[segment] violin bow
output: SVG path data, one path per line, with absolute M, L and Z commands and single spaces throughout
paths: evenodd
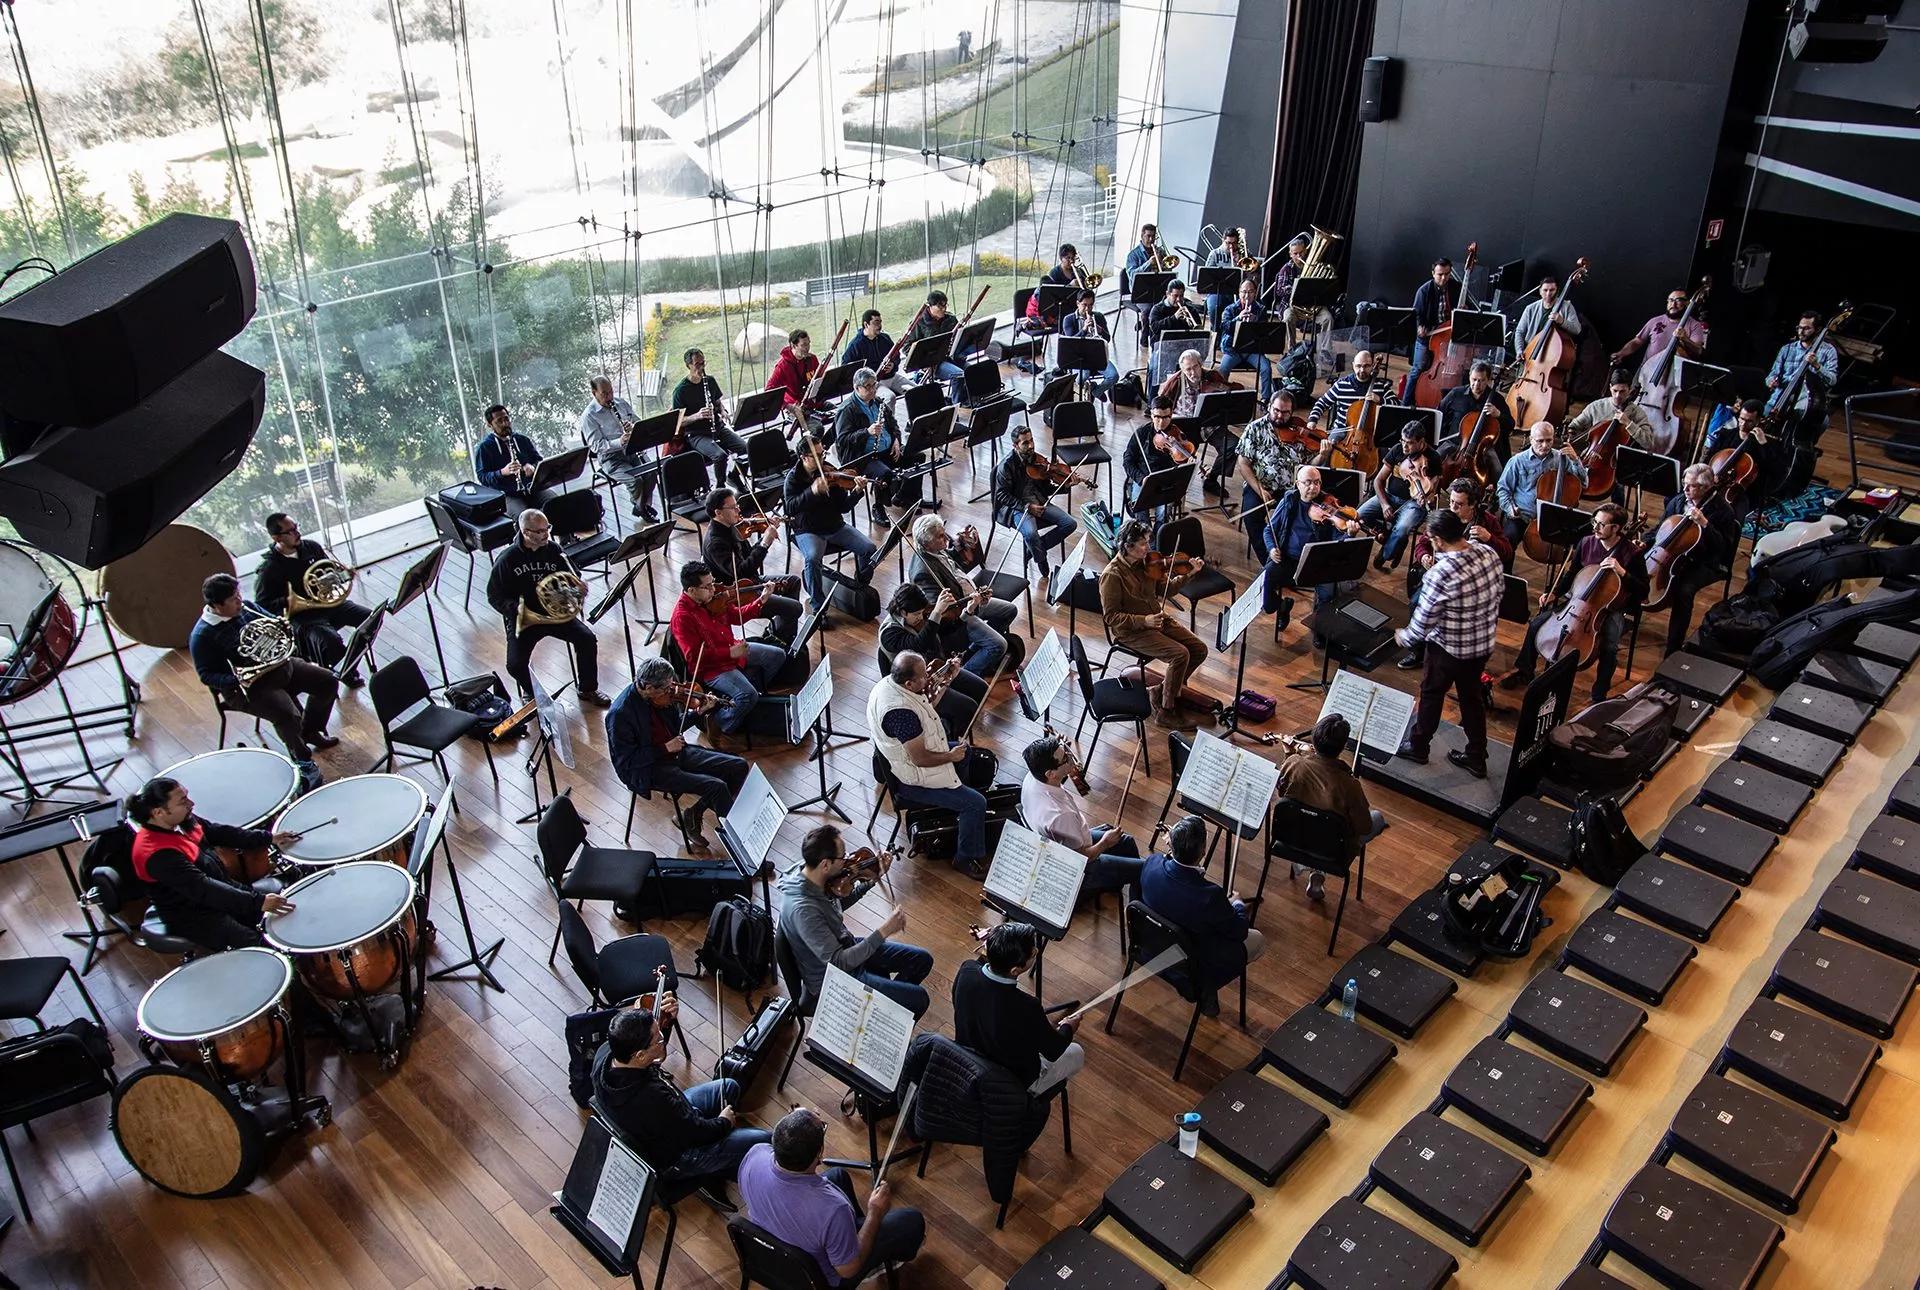
M 1003 655 L 994 673 L 988 682 L 983 696 L 959 736 L 959 742 L 968 742 L 972 730 L 987 706 L 987 699 L 1005 671 L 1008 659 Z

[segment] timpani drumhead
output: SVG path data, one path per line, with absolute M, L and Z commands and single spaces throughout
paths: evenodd
M 282 893 L 296 908 L 266 919 L 265 937 L 273 947 L 298 956 L 346 949 L 396 924 L 409 910 L 415 896 L 415 882 L 405 869 L 382 861 L 361 861 L 337 865 L 319 872 L 291 886 Z
M 424 815 L 427 803 L 425 791 L 411 779 L 393 774 L 369 774 L 332 781 L 309 793 L 287 809 L 272 826 L 275 833 L 292 832 L 308 834 L 280 852 L 289 859 L 303 865 L 330 865 L 370 856 L 408 836 Z
M 205 605 L 201 589 L 205 578 L 215 573 L 237 574 L 233 557 L 213 535 L 193 526 L 175 523 L 163 529 L 138 550 L 108 565 L 101 573 L 99 585 L 106 602 L 106 612 L 114 625 L 137 642 L 163 648 L 186 650 L 192 629 Z
M 191 1198 L 210 1198 L 242 1191 L 259 1172 L 265 1137 L 257 1120 L 229 1092 L 197 1072 L 173 1066 L 148 1065 L 134 1071 L 113 1090 L 111 1128 L 126 1159 L 147 1181 L 173 1194 Z
M 161 770 L 159 776 L 179 780 L 194 803 L 194 813 L 202 819 L 243 828 L 258 828 L 291 803 L 300 782 L 300 774 L 291 759 L 278 752 L 258 747 L 236 747 L 199 754 Z
M 186 963 L 155 982 L 140 1002 L 136 1022 L 141 1032 L 159 1041 L 192 1041 L 222 1035 L 257 1018 L 280 1002 L 294 977 L 291 962 L 274 950 L 261 947 L 244 947 L 221 952 Z

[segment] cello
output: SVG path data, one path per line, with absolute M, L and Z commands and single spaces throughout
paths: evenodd
M 1437 407 L 1446 391 L 1463 383 L 1471 357 L 1464 349 L 1457 355 L 1450 353 L 1451 323 L 1450 318 L 1431 330 L 1425 340 L 1433 360 L 1425 371 L 1411 375 L 1408 405 L 1426 408 Z M 1468 280 L 1476 265 L 1478 245 L 1476 241 L 1469 243 L 1460 275 L 1461 304 L 1470 303 Z
M 1500 467 L 1490 451 L 1496 435 L 1503 434 L 1503 427 L 1494 410 L 1496 401 L 1501 396 L 1491 386 L 1480 410 L 1461 419 L 1458 435 L 1460 444 L 1443 459 L 1440 479 L 1442 484 L 1451 484 L 1454 479 L 1465 476 L 1475 480 L 1483 497 L 1489 495 L 1497 480 Z
M 1616 479 L 1618 449 L 1631 443 L 1631 432 L 1621 413 L 1617 413 L 1606 422 L 1591 431 L 1582 453 L 1582 460 L 1588 474 L 1584 495 L 1588 500 L 1604 497 L 1612 492 Z M 1637 383 L 1629 392 L 1628 402 L 1633 404 L 1639 393 Z
M 1654 451 L 1671 455 L 1679 441 L 1684 422 L 1676 407 L 1680 392 L 1675 379 L 1676 360 L 1681 354 L 1680 340 L 1698 308 L 1710 292 L 1713 278 L 1709 275 L 1703 277 L 1700 284 L 1692 294 L 1667 346 L 1656 356 L 1651 354 L 1641 367 L 1636 379 L 1642 391 L 1640 403 L 1652 427 L 1652 442 Z
M 1578 476 L 1568 472 L 1566 465 L 1567 455 L 1563 448 L 1556 448 L 1557 459 L 1551 475 L 1542 475 L 1536 486 L 1536 511 L 1533 522 L 1528 525 L 1522 537 L 1522 547 L 1531 558 L 1543 564 L 1557 563 L 1565 554 L 1564 548 L 1547 542 L 1542 533 L 1539 521 L 1539 504 L 1549 502 L 1568 507 L 1577 506 L 1582 497 L 1583 486 Z
M 1607 560 L 1618 560 L 1623 552 L 1629 550 L 1644 526 L 1644 517 L 1634 516 L 1619 540 L 1601 562 L 1581 570 L 1575 575 L 1566 604 L 1543 623 L 1536 637 L 1536 645 L 1543 662 L 1554 663 L 1570 648 L 1576 652 L 1580 669 L 1593 661 L 1597 647 L 1600 621 L 1624 588 L 1624 574 L 1608 566 Z
M 1567 382 L 1575 360 L 1576 342 L 1557 324 L 1561 309 L 1570 298 L 1573 288 L 1583 281 L 1590 271 L 1590 261 L 1585 257 L 1579 257 L 1547 316 L 1547 324 L 1529 345 L 1522 359 L 1520 373 L 1508 392 L 1509 406 L 1517 425 L 1528 426 L 1543 420 L 1558 424 L 1564 415 L 1567 401 Z
M 1359 471 L 1370 478 L 1380 470 L 1381 454 L 1377 440 L 1378 414 L 1384 400 L 1375 398 L 1371 393 L 1348 405 L 1343 417 L 1346 433 L 1342 438 L 1334 440 L 1329 451 L 1329 464 Z

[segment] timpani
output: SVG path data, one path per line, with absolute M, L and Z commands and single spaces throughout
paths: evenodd
M 292 885 L 283 894 L 294 908 L 268 918 L 264 934 L 269 944 L 291 957 L 293 970 L 305 987 L 318 998 L 357 1011 L 371 1036 L 377 1032 L 368 1000 L 398 984 L 408 1031 L 412 1031 L 418 1001 L 407 977 L 416 946 L 415 882 L 406 869 L 377 859 L 333 864 Z M 397 1064 L 399 1051 L 376 1038 L 375 1046 L 385 1067 Z
M 297 795 L 302 777 L 292 760 L 279 752 L 257 747 L 236 747 L 199 754 L 160 770 L 159 776 L 179 780 L 193 802 L 195 814 L 202 819 L 249 829 L 259 828 L 288 807 Z M 224 867 L 237 882 L 251 883 L 269 875 L 272 863 L 264 848 L 246 854 L 227 847 L 217 848 Z
M 406 869 L 413 833 L 425 814 L 428 800 L 423 789 L 410 778 L 392 774 L 370 774 L 334 780 L 309 793 L 283 811 L 273 825 L 273 833 L 302 833 L 299 839 L 279 851 L 296 865 L 314 868 L 364 861 L 382 861 Z
M 294 977 L 292 964 L 280 953 L 261 947 L 241 947 L 186 962 L 153 984 L 137 1006 L 137 1029 L 179 1066 L 200 1069 L 217 1082 L 253 1083 L 284 1053 L 291 1028 L 285 1000 Z

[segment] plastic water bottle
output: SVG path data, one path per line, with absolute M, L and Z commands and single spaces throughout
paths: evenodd
M 1341 995 L 1341 1006 L 1340 1015 L 1347 1021 L 1355 1021 L 1359 990 L 1357 979 L 1349 978 L 1346 982 Z
M 1184 1155 L 1190 1158 L 1196 1157 L 1199 1143 L 1199 1127 L 1203 1118 L 1198 1112 L 1188 1112 L 1176 1117 L 1176 1123 L 1178 1127 L 1178 1150 Z

